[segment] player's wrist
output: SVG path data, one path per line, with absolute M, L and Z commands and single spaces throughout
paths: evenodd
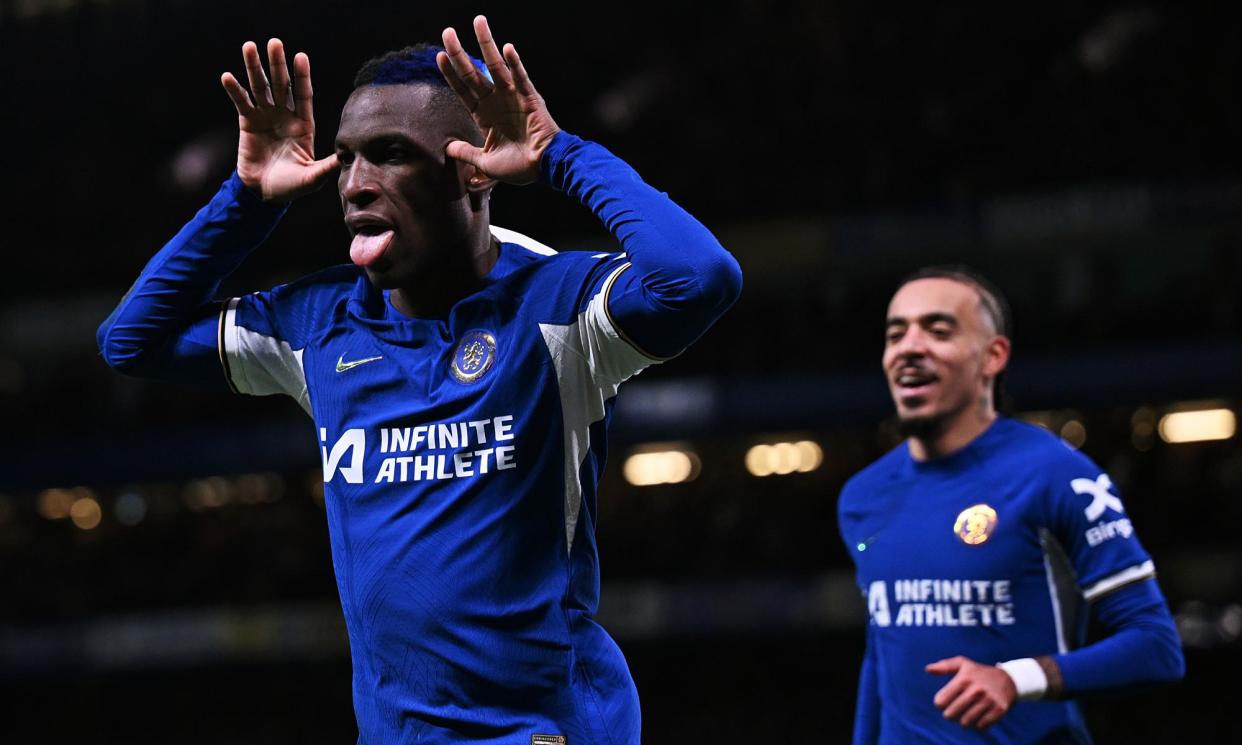
M 1045 674 L 1047 682 L 1047 689 L 1044 695 L 1044 699 L 1062 699 L 1064 690 L 1064 684 L 1060 667 L 1053 657 L 1045 655 L 1036 657 L 1035 661 L 1039 664 Z
M 285 202 L 274 202 L 265 200 L 260 190 L 249 186 L 235 169 L 225 182 L 224 187 L 238 203 L 249 212 L 254 211 L 257 215 L 265 212 L 277 215 L 283 214 L 289 204 Z
M 568 163 L 576 149 L 585 141 L 580 138 L 559 128 L 544 147 L 539 160 L 539 181 L 545 185 L 559 191 L 564 191 L 567 185 L 563 182 L 568 176 Z
M 1051 683 L 1047 667 L 1041 660 L 1045 660 L 1055 666 L 1051 659 L 1045 658 L 1023 658 L 1006 661 L 996 664 L 999 668 L 1009 675 L 1017 692 L 1017 700 L 1022 701 L 1050 698 Z

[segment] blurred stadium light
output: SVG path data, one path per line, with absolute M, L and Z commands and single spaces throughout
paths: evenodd
M 1164 441 L 1170 443 L 1188 443 L 1231 439 L 1236 431 L 1236 416 L 1232 410 L 1225 408 L 1212 408 L 1168 413 L 1161 417 L 1158 426 L 1159 434 Z
M 626 459 L 622 469 L 626 481 L 633 486 L 649 486 L 680 483 L 692 480 L 697 477 L 702 463 L 694 452 L 685 448 L 667 449 L 669 445 L 647 445 L 640 448 Z
M 785 442 L 763 443 L 752 446 L 747 452 L 745 462 L 748 471 L 753 475 L 759 477 L 774 475 L 786 475 L 794 473 L 808 473 L 819 468 L 823 461 L 823 452 L 818 443 L 810 440 L 801 440 L 794 442 Z

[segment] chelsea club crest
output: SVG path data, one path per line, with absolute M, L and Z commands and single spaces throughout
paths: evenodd
M 451 371 L 455 379 L 462 383 L 468 384 L 478 381 L 493 365 L 496 355 L 496 339 L 491 333 L 480 330 L 473 330 L 466 333 L 455 349 L 450 364 Z
M 993 533 L 997 524 L 997 513 L 990 505 L 980 503 L 967 508 L 958 515 L 954 525 L 954 532 L 963 543 L 974 546 L 982 544 L 988 540 Z

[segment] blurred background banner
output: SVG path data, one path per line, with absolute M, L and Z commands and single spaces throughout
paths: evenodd
M 1179 687 L 1083 702 L 1098 743 L 1242 741 L 1234 700 L 1242 648 L 1242 210 L 1242 8 L 1153 2 L 950 4 L 805 2 L 442 5 L 396 2 L 124 0 L 0 0 L 5 188 L 0 350 L 0 743 L 341 743 L 356 739 L 349 690 L 349 657 L 329 558 L 316 433 L 295 404 L 128 380 L 108 371 L 95 350 L 94 332 L 148 259 L 229 176 L 236 150 L 236 116 L 217 80 L 224 70 L 241 71 L 240 43 L 276 36 L 314 61 L 319 154 L 327 154 L 355 70 L 366 59 L 487 13 L 501 41 L 513 40 L 561 126 L 606 145 L 713 229 L 744 266 L 746 288 L 738 305 L 688 353 L 627 383 L 617 406 L 608 471 L 600 490 L 601 620 L 624 648 L 641 691 L 647 742 L 845 742 L 849 736 L 865 615 L 835 523 L 836 497 L 846 478 L 897 443 L 880 365 L 885 307 L 900 278 L 925 264 L 967 262 L 1007 292 L 1016 316 L 1011 411 L 1057 433 L 1108 469 L 1157 568 L 1187 650 L 1188 676 Z M 270 287 L 347 258 L 348 243 L 334 189 L 305 197 L 223 290 L 232 294 Z M 585 209 L 539 186 L 496 190 L 493 220 L 559 249 L 606 250 L 613 241 Z

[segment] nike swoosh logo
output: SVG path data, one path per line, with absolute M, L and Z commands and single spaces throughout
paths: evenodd
M 383 356 L 377 356 L 345 362 L 342 354 L 336 364 L 335 369 L 337 373 L 341 373 L 367 363 L 383 359 Z

